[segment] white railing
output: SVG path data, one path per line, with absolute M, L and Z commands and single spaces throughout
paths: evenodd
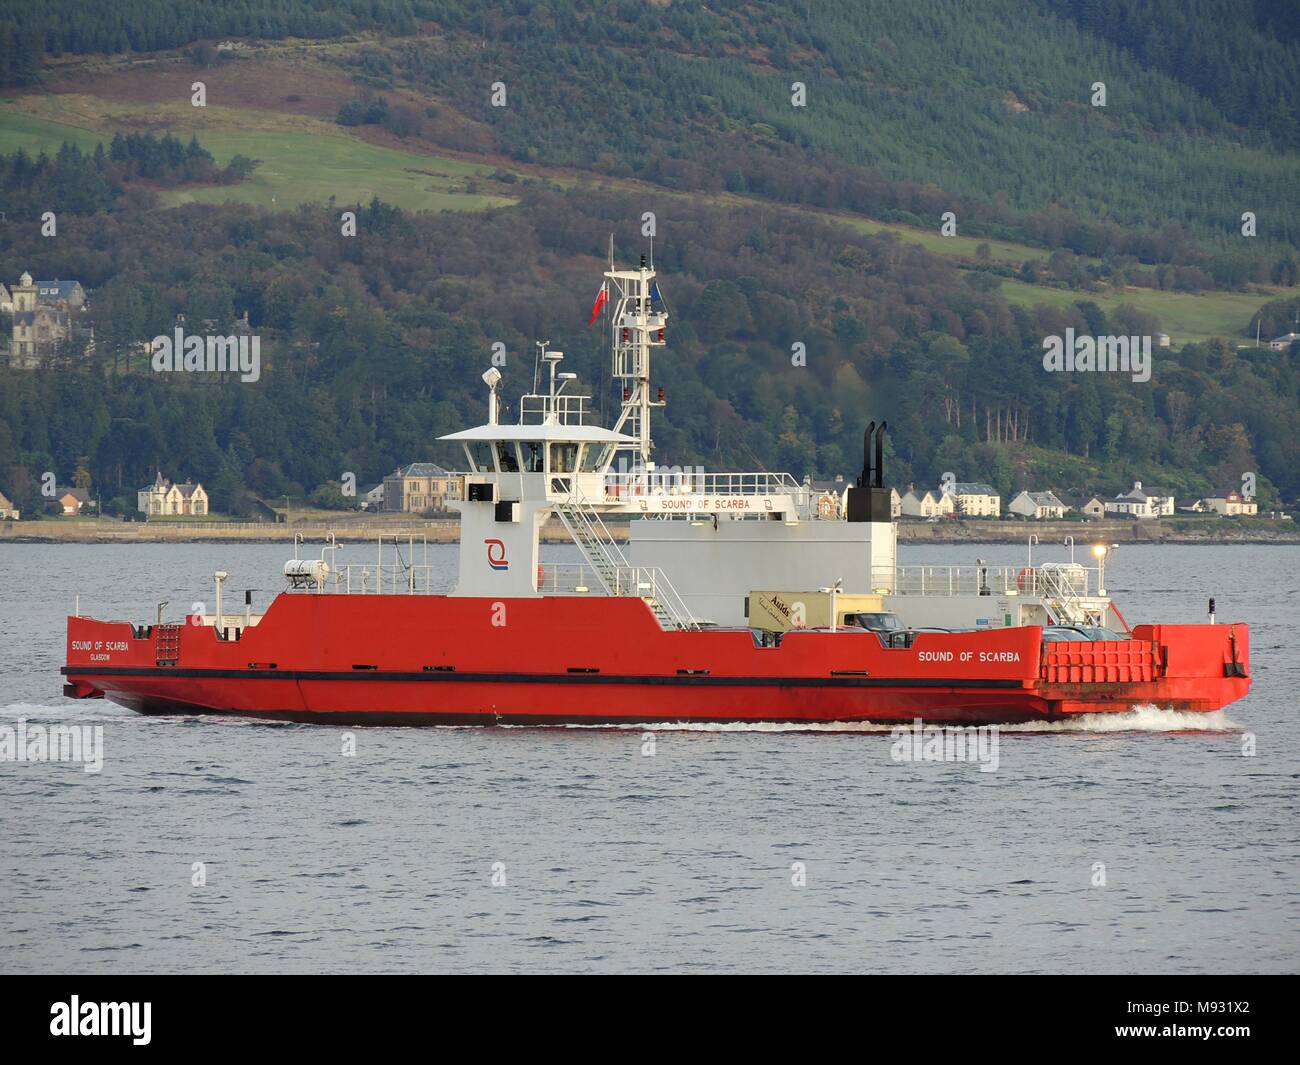
M 639 496 L 663 494 L 690 495 L 790 495 L 803 487 L 788 473 L 751 472 L 729 473 L 710 473 L 689 468 L 665 468 L 647 472 L 607 473 L 605 478 L 606 496 L 617 500 Z
M 427 564 L 416 564 L 412 565 L 371 563 L 373 564 L 349 564 L 331 570 L 320 592 L 343 594 L 433 594 L 433 574 L 437 567 Z
M 550 415 L 554 414 L 560 424 L 573 425 L 582 425 L 591 417 L 590 396 L 560 394 L 556 396 L 541 394 L 527 394 L 520 398 L 520 424 L 540 424 Z
M 648 598 L 664 607 L 676 628 L 681 629 L 695 629 L 699 627 L 689 609 L 661 569 L 650 567 L 630 567 L 631 571 L 628 575 L 629 580 L 634 583 L 634 590 L 629 593 L 621 592 L 617 594 L 634 594 L 642 598 Z
M 604 585 L 593 567 L 585 563 L 542 563 L 539 569 L 538 591 L 545 595 L 605 595 Z
M 609 595 L 635 597 L 660 601 L 675 619 L 690 619 L 690 612 L 662 571 L 656 567 L 639 567 L 628 565 L 617 565 L 605 576 Z M 538 591 L 546 595 L 606 595 L 605 586 L 592 566 L 585 563 L 547 563 L 540 567 Z
M 658 569 L 631 566 L 596 509 L 591 506 L 575 483 L 567 499 L 557 503 L 554 510 L 586 560 L 585 569 L 608 596 L 636 595 L 646 600 L 662 624 L 678 629 L 698 627 L 684 603 L 665 575 Z
M 1053 598 L 1066 601 L 1093 596 L 1098 585 L 1096 568 L 1076 566 L 1019 567 L 969 566 L 903 566 L 872 570 L 871 587 L 897 595 L 950 596 L 980 594 L 999 595 L 1014 594 Z

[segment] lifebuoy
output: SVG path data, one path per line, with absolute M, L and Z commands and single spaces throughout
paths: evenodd
M 1035 585 L 1035 569 L 1026 567 L 1020 570 L 1017 577 L 1017 586 L 1020 591 L 1024 591 L 1027 583 L 1032 587 Z
M 833 516 L 834 508 L 834 500 L 828 495 L 824 495 L 819 498 L 818 505 L 818 514 L 821 519 L 825 520 L 829 519 Z

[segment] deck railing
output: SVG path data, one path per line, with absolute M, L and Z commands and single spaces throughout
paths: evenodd
M 427 564 L 415 564 L 411 565 L 370 563 L 344 565 L 330 571 L 321 592 L 340 594 L 434 594 L 433 574 L 438 567 Z
M 328 594 L 435 594 L 434 573 L 441 568 L 426 564 L 402 565 L 346 564 L 330 571 L 321 587 L 309 585 L 307 590 Z M 689 619 L 690 611 L 657 567 L 613 566 L 609 578 L 611 595 L 660 600 L 675 617 Z M 604 588 L 594 569 L 586 563 L 544 563 L 538 567 L 538 592 L 544 595 L 604 596 Z
M 690 627 L 691 612 L 662 571 L 656 567 L 628 566 L 616 566 L 608 578 L 612 595 L 656 600 L 663 604 L 669 615 L 677 621 L 678 627 Z M 540 566 L 538 591 L 545 595 L 604 596 L 604 589 L 594 569 L 586 563 L 547 563 Z
M 998 595 L 1017 594 L 1069 600 L 1094 596 L 1098 585 L 1097 568 L 1080 566 L 1053 566 L 1033 567 L 968 565 L 964 566 L 904 566 L 872 569 L 872 589 L 899 595 L 948 596 L 979 594 Z
M 520 424 L 540 424 L 549 416 L 554 415 L 562 425 L 583 425 L 592 417 L 590 405 L 591 397 L 587 396 L 562 394 L 555 396 L 540 394 L 528 394 L 521 397 L 520 404 Z
M 647 495 L 711 495 L 728 496 L 751 495 L 789 495 L 799 491 L 802 486 L 788 473 L 755 472 L 711 473 L 690 468 L 676 469 L 666 467 L 649 472 L 610 473 L 605 476 L 606 498 L 612 501 Z

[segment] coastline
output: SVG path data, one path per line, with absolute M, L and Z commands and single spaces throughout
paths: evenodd
M 295 536 L 318 543 L 333 534 L 340 543 L 368 543 L 379 538 L 445 544 L 458 542 L 459 521 L 452 519 L 415 520 L 342 517 L 331 520 L 310 519 L 287 523 L 189 522 L 185 523 L 123 522 L 109 520 L 0 522 L 0 543 L 78 544 L 159 543 L 292 543 Z M 1090 542 L 1226 545 L 1300 544 L 1300 527 L 1294 522 L 1238 527 L 1231 518 L 1174 527 L 1160 521 L 1008 521 L 906 522 L 898 524 L 898 541 L 910 544 L 1024 544 L 1032 533 L 1044 543 L 1061 542 L 1071 535 L 1080 546 Z M 551 520 L 540 530 L 542 543 L 567 543 L 571 541 L 560 522 Z M 627 523 L 610 522 L 609 529 L 615 541 L 626 542 L 629 531 Z

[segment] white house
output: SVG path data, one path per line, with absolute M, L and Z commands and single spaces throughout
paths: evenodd
M 919 496 L 914 489 L 909 489 L 901 498 L 901 515 L 908 517 L 933 517 L 935 501 L 932 493 L 927 492 Z
M 955 503 L 953 497 L 936 492 L 926 492 L 919 494 L 912 488 L 900 498 L 900 514 L 903 516 L 929 519 L 955 514 Z
M 1068 507 L 1051 490 L 1043 492 L 1020 491 L 1007 506 L 1008 513 L 1035 520 L 1056 519 L 1063 518 Z
M 20 516 L 20 512 L 10 500 L 0 491 L 0 520 L 19 520 Z
M 383 481 L 360 488 L 359 494 L 359 503 L 360 509 L 369 511 L 383 509 L 384 489 Z
M 1275 351 L 1281 351 L 1289 348 L 1292 343 L 1300 340 L 1300 333 L 1294 332 L 1289 332 L 1270 341 L 1268 346 Z
M 1107 501 L 1105 505 L 1106 512 L 1142 518 L 1149 518 L 1172 515 L 1175 509 L 1175 498 L 1171 491 L 1154 487 L 1144 490 L 1142 482 L 1136 481 L 1129 492 L 1118 495 L 1112 500 Z
M 138 491 L 138 510 L 147 516 L 204 515 L 209 514 L 209 498 L 200 483 L 171 483 L 158 472 L 154 483 Z
M 1258 513 L 1258 503 L 1254 500 L 1243 497 L 1239 491 L 1232 490 L 1207 497 L 1200 501 L 1202 510 L 1216 512 L 1221 516 L 1254 515 Z
M 957 482 L 945 489 L 945 494 L 954 497 L 955 510 L 958 515 L 964 517 L 1001 517 L 1001 501 L 999 493 L 988 484 L 977 482 Z

